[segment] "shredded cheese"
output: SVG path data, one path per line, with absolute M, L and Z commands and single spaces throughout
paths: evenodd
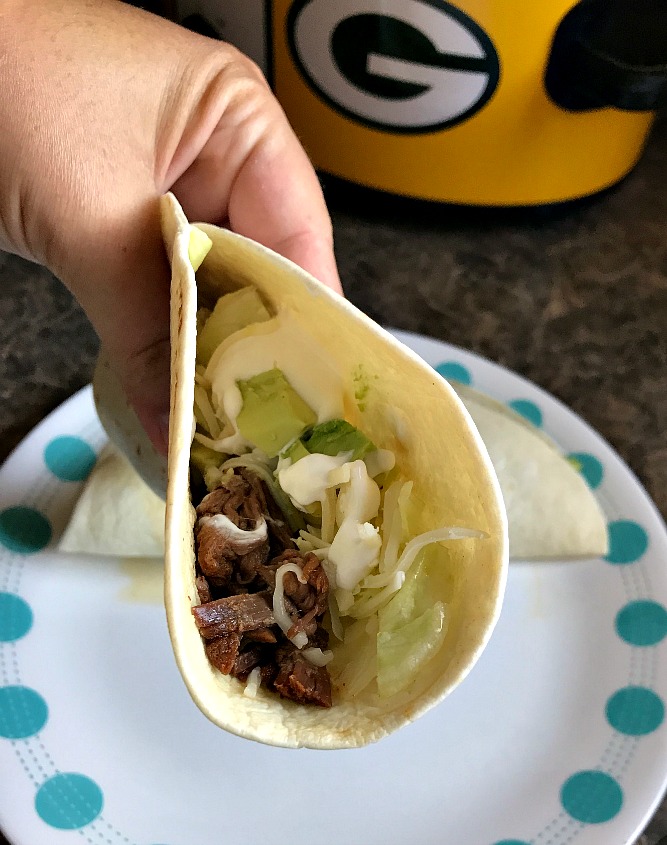
M 249 674 L 244 690 L 244 695 L 250 698 L 256 698 L 261 682 L 261 671 L 259 666 L 257 666 Z
M 326 666 L 333 658 L 333 652 L 329 650 L 324 651 L 318 647 L 312 647 L 308 648 L 304 648 L 302 653 L 307 660 L 312 664 L 318 667 Z
M 374 614 L 385 604 L 386 604 L 401 587 L 405 580 L 405 573 L 401 571 L 397 571 L 388 585 L 378 593 L 368 598 L 364 597 L 358 600 L 352 607 L 349 612 L 352 617 L 359 619 L 368 618 Z
M 276 584 L 273 596 L 273 612 L 277 623 L 286 636 L 293 624 L 286 607 L 284 597 L 284 587 L 283 580 L 287 572 L 293 572 L 301 584 L 308 583 L 303 574 L 302 570 L 297 564 L 291 563 L 287 563 L 280 566 L 276 572 Z M 301 631 L 291 638 L 291 642 L 299 649 L 303 649 L 308 642 L 308 638 L 305 632 Z
M 221 431 L 221 427 L 213 409 L 207 392 L 200 384 L 195 384 L 194 389 L 195 413 L 199 423 L 211 436 L 215 440 L 219 439 Z

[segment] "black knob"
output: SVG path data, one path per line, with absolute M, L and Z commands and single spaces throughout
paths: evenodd
M 580 111 L 612 106 L 623 110 L 636 111 L 657 110 L 667 102 L 667 0 L 582 0 L 564 17 L 555 35 L 545 79 L 546 90 L 555 103 L 566 109 Z

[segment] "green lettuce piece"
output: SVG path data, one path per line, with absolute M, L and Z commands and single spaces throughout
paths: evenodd
M 341 453 L 352 452 L 351 460 L 359 460 L 376 448 L 370 439 L 360 431 L 345 420 L 335 419 L 315 426 L 300 439 L 308 452 L 335 456 Z
M 447 629 L 445 605 L 438 600 L 428 609 L 407 624 L 392 631 L 380 631 L 377 636 L 377 656 L 378 666 L 377 683 L 380 696 L 386 698 L 399 693 L 415 680 L 422 669 L 440 648 L 445 638 Z
M 399 628 L 419 616 L 432 605 L 437 598 L 447 603 L 450 599 L 453 588 L 451 576 L 447 566 L 447 550 L 438 544 L 433 544 L 422 549 L 407 574 L 404 584 L 396 594 L 379 612 L 379 621 L 380 631 L 390 632 Z
M 402 627 L 418 616 L 422 614 L 432 602 L 432 594 L 429 589 L 429 579 L 424 576 L 425 565 L 423 553 L 411 568 L 402 587 L 396 594 L 379 612 L 379 623 L 381 632 L 392 632 Z M 431 598 L 429 602 L 429 593 Z
M 294 463 L 304 457 L 308 456 L 311 453 L 306 449 L 301 440 L 297 439 L 281 453 L 281 457 L 285 459 L 290 459 Z
M 191 446 L 190 458 L 191 462 L 200 472 L 203 478 L 207 469 L 213 468 L 217 469 L 223 460 L 223 456 L 219 453 L 196 441 L 194 441 Z

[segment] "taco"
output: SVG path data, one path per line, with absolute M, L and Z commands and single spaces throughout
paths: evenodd
M 195 703 L 214 723 L 238 735 L 274 745 L 325 749 L 361 746 L 376 741 L 418 717 L 452 691 L 471 669 L 489 638 L 500 611 L 507 571 L 507 523 L 498 484 L 482 441 L 457 395 L 436 373 L 363 314 L 287 260 L 249 240 L 209 225 L 190 226 L 173 196 L 162 198 L 163 233 L 172 268 L 172 369 L 167 501 L 165 600 L 170 634 L 178 666 Z

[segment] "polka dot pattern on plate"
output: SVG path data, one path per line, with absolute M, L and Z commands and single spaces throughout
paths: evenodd
M 6 686 L 0 688 L 0 736 L 9 739 L 21 739 L 33 736 L 41 730 L 48 718 L 48 707 L 42 696 L 34 690 L 23 686 Z
M 438 364 L 435 368 L 438 373 L 446 379 L 455 381 L 467 385 L 472 385 L 472 377 L 468 369 L 463 365 L 455 361 L 449 361 Z
M 0 592 L 0 642 L 11 642 L 19 639 L 27 634 L 32 626 L 33 620 L 32 610 L 26 601 L 19 596 L 12 593 Z
M 33 508 L 22 506 L 14 506 L 0 512 L 0 543 L 10 551 L 25 554 L 38 552 L 48 544 L 52 535 L 52 529 L 49 521 L 41 512 Z
M 581 452 L 572 452 L 566 458 L 584 478 L 591 489 L 595 489 L 600 486 L 604 473 L 603 465 L 597 458 L 590 454 Z
M 79 437 L 71 436 L 61 436 L 52 440 L 46 447 L 44 453 L 45 462 L 48 468 L 58 479 L 68 482 L 79 482 L 86 479 L 95 465 L 96 459 L 95 453 L 91 446 Z
M 528 845 L 530 844 L 522 840 L 517 840 L 513 839 L 511 840 L 501 840 L 497 842 L 493 843 L 493 845 Z
M 72 830 L 81 828 L 95 820 L 102 810 L 103 802 L 103 792 L 94 781 L 84 775 L 76 773 L 59 773 L 45 781 L 39 789 L 35 797 L 35 808 L 38 815 L 44 822 L 52 827 L 63 830 Z
M 628 644 L 642 647 L 653 646 L 662 641 L 667 635 L 667 610 L 661 604 L 648 600 L 638 600 L 629 603 L 619 611 L 616 618 L 615 625 L 618 635 Z
M 600 824 L 611 820 L 620 812 L 623 802 L 623 793 L 621 787 L 613 777 L 601 771 L 590 770 L 578 772 L 567 779 L 561 789 L 561 803 L 566 812 L 577 821 L 587 824 Z
M 607 703 L 605 712 L 608 720 L 612 727 L 621 733 L 632 736 L 639 736 L 651 733 L 657 729 L 663 722 L 665 709 L 661 698 L 650 689 L 636 686 L 629 686 L 619 690 L 611 696 Z
M 635 562 L 643 555 L 648 547 L 648 536 L 644 528 L 634 521 L 628 520 L 620 520 L 609 523 L 608 527 L 609 539 L 609 551 L 605 559 L 611 564 L 626 564 Z
M 517 399 L 509 402 L 508 404 L 514 411 L 522 416 L 537 427 L 541 427 L 543 422 L 543 417 L 540 409 L 533 401 L 521 399 Z

